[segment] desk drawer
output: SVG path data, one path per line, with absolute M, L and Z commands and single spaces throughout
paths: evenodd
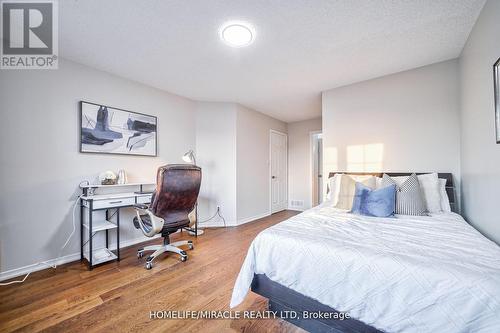
M 128 197 L 124 198 L 107 199 L 103 200 L 94 200 L 93 205 L 93 209 L 112 208 L 112 207 L 127 206 L 134 205 L 135 201 L 133 197 Z
M 137 203 L 140 204 L 147 204 L 151 202 L 151 199 L 152 195 L 150 194 L 146 195 L 137 196 Z

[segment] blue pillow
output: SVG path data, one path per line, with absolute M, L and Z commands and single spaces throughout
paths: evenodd
M 356 181 L 355 188 L 355 193 L 351 213 L 361 215 L 380 217 L 389 217 L 394 215 L 395 208 L 396 188 L 395 184 L 390 185 L 380 189 L 374 190 Z

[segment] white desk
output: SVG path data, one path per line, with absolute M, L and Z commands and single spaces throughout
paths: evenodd
M 152 193 L 135 193 L 133 189 L 143 191 L 144 186 L 150 187 L 154 190 L 155 183 L 128 183 L 130 184 L 110 185 L 84 185 L 80 186 L 82 190 L 83 194 L 80 201 L 81 213 L 81 224 L 80 228 L 81 234 L 81 260 L 86 259 L 90 271 L 95 265 L 114 260 L 120 260 L 120 240 L 119 236 L 120 232 L 120 208 L 129 207 L 140 203 L 145 204 L 150 203 Z M 106 235 L 106 247 L 98 250 L 93 250 L 92 238 L 95 232 L 105 231 Z M 117 241 L 117 250 L 114 252 L 109 249 L 109 239 L 108 231 L 112 229 L 116 229 Z M 93 211 L 105 210 L 105 219 L 97 220 L 93 219 Z M 95 192 L 105 189 L 116 191 L 121 189 L 126 190 L 115 193 L 99 194 Z M 116 222 L 110 221 L 109 209 L 116 209 Z M 87 221 L 84 221 L 85 208 L 87 211 Z M 87 243 L 89 244 L 88 251 L 83 250 Z M 84 236 L 85 232 L 88 235 L 85 243 Z

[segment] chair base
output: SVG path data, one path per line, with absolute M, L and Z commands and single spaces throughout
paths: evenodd
M 204 230 L 198 228 L 196 232 L 193 230 L 192 229 L 188 230 L 189 235 L 195 236 L 199 236 L 204 234 Z
M 188 245 L 190 250 L 194 249 L 193 242 L 190 240 L 182 240 L 184 241 L 179 241 L 172 243 L 168 243 L 161 245 L 155 245 L 147 246 L 138 250 L 137 254 L 138 258 L 142 258 L 145 251 L 155 251 L 151 255 L 147 257 L 145 267 L 147 269 L 151 269 L 153 266 L 153 260 L 161 254 L 167 252 L 171 252 L 176 253 L 180 255 L 180 261 L 185 262 L 188 258 L 187 252 L 177 247 L 179 246 Z

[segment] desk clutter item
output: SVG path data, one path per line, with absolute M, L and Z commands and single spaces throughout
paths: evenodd
M 127 183 L 127 177 L 126 173 L 124 169 L 120 169 L 118 173 L 117 185 L 118 184 L 123 185 Z
M 112 171 L 108 171 L 110 170 L 103 172 L 99 175 L 99 182 L 103 185 L 113 185 L 117 184 L 117 175 Z

